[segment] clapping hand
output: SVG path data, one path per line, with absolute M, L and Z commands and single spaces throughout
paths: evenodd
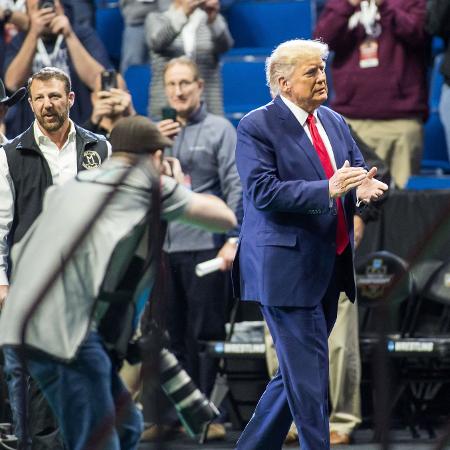
M 367 176 L 367 172 L 364 168 L 360 167 L 351 167 L 349 162 L 350 161 L 346 160 L 341 168 L 337 170 L 329 180 L 329 194 L 331 198 L 341 197 L 342 196 L 352 189 L 357 187 L 361 185 Z
M 378 200 L 388 188 L 388 185 L 374 178 L 377 172 L 377 167 L 372 167 L 363 181 L 358 187 L 356 192 L 358 200 L 368 203 L 374 200 Z

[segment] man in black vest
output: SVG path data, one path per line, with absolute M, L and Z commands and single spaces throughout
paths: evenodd
M 0 190 L 2 201 L 0 207 L 0 302 L 5 301 L 8 289 L 8 277 L 13 269 L 8 265 L 9 249 L 23 237 L 41 211 L 45 191 L 51 184 L 61 184 L 74 177 L 79 170 L 96 168 L 109 156 L 110 147 L 105 138 L 90 132 L 76 125 L 69 117 L 69 112 L 75 100 L 75 96 L 71 89 L 71 81 L 66 73 L 56 68 L 46 67 L 31 76 L 28 82 L 28 99 L 35 118 L 31 126 L 23 133 L 4 145 L 0 152 Z M 20 381 L 23 374 L 17 364 L 17 370 L 7 371 L 8 386 L 16 432 L 20 442 L 20 448 L 38 450 L 44 449 L 53 450 L 63 448 L 51 415 L 42 396 L 32 382 L 28 415 L 30 419 L 26 440 L 21 439 L 24 435 L 21 402 L 23 391 Z M 6 361 L 7 369 L 15 366 L 12 361 Z

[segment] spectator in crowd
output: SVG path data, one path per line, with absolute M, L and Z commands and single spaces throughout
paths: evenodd
M 71 88 L 70 78 L 59 68 L 44 68 L 31 76 L 28 82 L 29 102 L 35 118 L 31 126 L 23 133 L 4 145 L 0 150 L 0 190 L 1 194 L 0 213 L 0 288 L 3 303 L 7 297 L 9 276 L 14 270 L 8 263 L 10 248 L 22 239 L 41 211 L 45 191 L 51 184 L 62 184 L 74 176 L 78 171 L 95 168 L 108 157 L 109 149 L 106 139 L 81 128 L 69 118 L 69 112 L 74 102 L 75 96 Z M 30 392 L 28 417 L 28 431 L 25 442 L 23 426 L 25 422 L 21 381 L 26 376 L 21 369 L 14 352 L 7 352 L 5 356 L 5 368 L 16 434 L 24 448 L 32 442 L 33 448 L 56 450 L 63 448 L 53 417 L 35 383 L 29 380 L 28 392 Z
M 69 13 L 66 15 L 60 0 L 55 0 L 55 8 L 49 7 L 39 8 L 39 0 L 27 0 L 27 5 L 30 22 L 28 33 L 19 33 L 8 47 L 5 62 L 5 85 L 10 90 L 14 90 L 25 84 L 28 77 L 45 66 L 52 66 L 57 67 L 70 75 L 73 81 L 73 89 L 77 96 L 77 101 L 71 111 L 71 116 L 75 122 L 82 123 L 89 118 L 91 112 L 90 91 L 94 89 L 96 77 L 107 67 L 111 66 L 103 45 L 93 29 L 88 27 L 72 27 L 69 18 L 73 15 L 70 6 L 66 7 Z M 32 111 L 26 106 L 12 108 L 6 119 L 6 129 L 8 137 L 13 137 L 25 130 L 33 120 Z
M 172 223 L 168 225 L 164 249 L 168 260 L 167 269 L 169 274 L 167 312 L 167 327 L 171 340 L 172 350 L 199 388 L 207 397 L 211 394 L 218 366 L 212 359 L 200 357 L 200 340 L 224 340 L 228 294 L 229 276 L 224 272 L 229 270 L 235 255 L 238 230 L 234 229 L 227 234 L 215 234 L 207 231 L 195 230 L 180 223 Z M 204 83 L 196 64 L 187 57 L 180 57 L 172 60 L 164 67 L 163 76 L 168 103 L 176 111 L 176 120 L 168 119 L 159 122 L 158 127 L 164 135 L 174 140 L 173 148 L 166 150 L 166 155 L 178 158 L 185 176 L 184 185 L 193 191 L 214 194 L 224 199 L 239 219 L 241 203 L 241 188 L 235 165 L 234 153 L 236 142 L 236 133 L 232 124 L 224 118 L 209 113 L 201 99 Z M 195 265 L 219 256 L 224 259 L 222 270 L 200 278 L 195 275 Z M 222 424 L 216 423 L 209 426 L 208 439 L 225 438 L 225 430 Z M 156 427 L 152 427 L 144 433 L 145 439 L 160 433 Z
M 61 187 L 49 189 L 43 210 L 36 224 L 15 250 L 15 275 L 8 300 L 1 318 L 0 344 L 19 346 L 21 327 L 27 312 L 55 269 L 68 254 L 78 235 L 95 213 L 96 225 L 85 233 L 80 245 L 57 277 L 52 289 L 47 290 L 38 314 L 32 315 L 26 335 L 27 354 L 26 361 L 29 371 L 42 387 L 57 417 L 68 449 L 137 450 L 143 419 L 117 375 L 115 362 L 107 351 L 99 324 L 105 311 L 100 300 L 104 291 L 114 293 L 120 284 L 116 268 L 126 273 L 133 255 L 142 248 L 150 248 L 146 242 L 149 216 L 156 207 L 152 205 L 150 192 L 154 185 L 161 184 L 162 216 L 166 221 L 179 220 L 222 233 L 237 224 L 234 214 L 220 199 L 207 195 L 193 193 L 167 177 L 158 180 L 156 171 L 161 165 L 162 149 L 170 143 L 146 117 L 136 116 L 121 119 L 111 133 L 113 157 L 97 170 L 82 174 Z M 151 265 L 131 288 L 130 303 L 153 284 L 154 269 Z M 124 260 L 124 245 L 117 249 L 123 243 L 134 251 Z M 145 161 L 134 167 L 135 162 L 146 156 Z M 103 211 L 99 213 L 99 205 L 104 205 Z M 119 321 L 109 327 L 122 325 Z M 119 189 L 111 196 L 116 185 Z M 41 253 L 42 259 L 35 259 Z M 135 247 L 130 242 L 137 242 Z
M 116 80 L 115 87 L 102 86 L 103 75 L 99 76 L 96 82 L 96 86 L 95 91 L 91 94 L 92 106 L 92 112 L 89 120 L 84 123 L 83 128 L 98 134 L 104 135 L 108 138 L 113 128 L 119 119 L 123 117 L 135 115 L 135 111 L 132 102 L 131 94 L 127 91 L 125 81 L 119 73 L 107 71 L 106 74 L 112 74 L 112 78 Z
M 197 63 L 201 78 L 205 80 L 204 97 L 209 112 L 219 115 L 223 115 L 222 87 L 219 66 L 219 56 L 231 48 L 234 43 L 225 20 L 219 12 L 219 0 L 173 0 L 168 10 L 164 12 L 153 12 L 148 15 L 145 23 L 147 43 L 150 49 L 152 69 L 152 77 L 150 91 L 150 117 L 161 118 L 161 109 L 164 105 L 164 89 L 163 70 L 165 65 L 171 58 L 186 55 Z
M 149 58 L 149 50 L 146 43 L 144 23 L 147 16 L 150 12 L 161 11 L 166 11 L 170 5 L 170 0 L 154 0 L 150 1 L 134 0 L 120 0 L 121 12 L 125 23 L 122 40 L 121 61 L 120 67 L 121 73 L 125 74 L 129 66 L 146 64 L 150 63 Z
M 25 0 L 13 1 L 15 0 L 0 0 L 0 73 L 3 77 L 3 70 L 6 47 L 11 41 L 18 31 L 23 31 L 27 30 L 29 23 L 29 19 L 26 13 L 25 4 Z
M 423 143 L 423 122 L 427 115 L 427 88 L 426 79 L 428 40 L 425 27 L 426 0 L 373 0 L 329 0 L 317 22 L 315 36 L 324 40 L 335 53 L 332 65 L 332 75 L 335 93 L 331 106 L 345 117 L 354 130 L 388 165 L 396 185 L 404 187 L 410 175 L 417 173 L 420 167 Z
M 450 162 L 450 2 L 447 0 L 428 0 L 427 30 L 432 34 L 440 37 L 444 40 L 445 50 L 441 71 L 444 77 L 444 83 L 442 90 L 439 108 L 440 117 L 445 129 L 446 141 L 449 160 Z

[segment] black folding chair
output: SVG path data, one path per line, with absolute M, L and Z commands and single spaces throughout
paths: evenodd
M 450 258 L 446 261 L 434 260 L 425 260 L 418 263 L 411 269 L 418 288 L 417 302 L 409 326 L 408 334 L 419 350 L 415 355 L 414 360 L 409 362 L 408 385 L 411 394 L 410 407 L 414 422 L 427 430 L 430 437 L 435 437 L 434 426 L 431 419 L 434 415 L 429 413 L 432 404 L 437 403 L 438 397 L 444 385 L 450 381 Z

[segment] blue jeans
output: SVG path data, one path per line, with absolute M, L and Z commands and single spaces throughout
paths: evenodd
M 4 350 L 4 357 L 5 361 L 4 366 L 14 427 L 14 432 L 18 439 L 18 448 L 21 450 L 62 450 L 65 448 L 61 437 L 59 431 L 57 423 L 47 401 L 38 387 L 36 383 L 22 366 L 17 352 L 12 348 L 5 347 Z
M 450 86 L 444 82 L 441 95 L 439 107 L 440 118 L 442 123 L 444 127 L 445 134 L 449 161 L 450 161 Z
M 84 450 L 91 448 L 106 450 L 132 450 L 137 449 L 143 426 L 142 414 L 135 406 L 129 393 L 118 376 L 117 372 L 105 350 L 100 337 L 97 333 L 91 332 L 80 347 L 76 357 L 69 363 L 62 362 L 41 353 L 31 352 L 27 355 L 27 366 L 31 375 L 38 383 L 49 403 L 59 423 L 64 440 L 68 450 Z

